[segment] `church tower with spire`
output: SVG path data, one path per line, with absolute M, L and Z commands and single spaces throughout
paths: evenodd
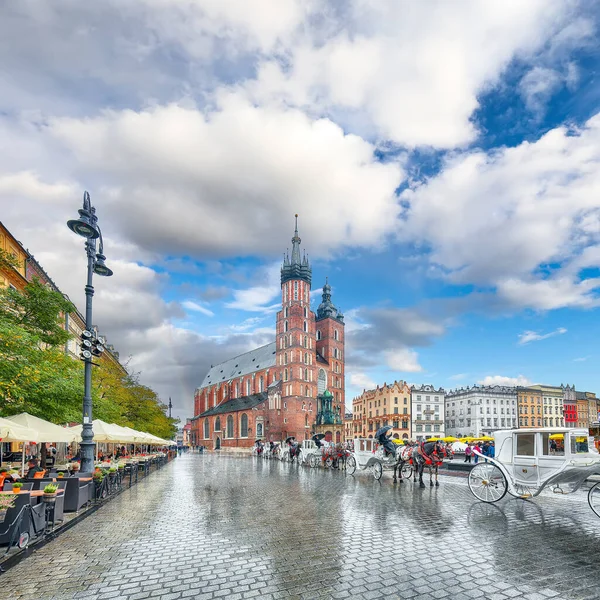
M 290 435 L 303 434 L 298 439 L 305 439 L 307 434 L 311 434 L 312 426 L 315 421 L 317 388 L 315 315 L 310 308 L 310 298 L 312 271 L 307 255 L 301 255 L 301 239 L 298 232 L 298 215 L 295 215 L 296 222 L 291 255 L 285 254 L 281 272 L 281 294 L 282 309 L 277 313 L 276 330 L 276 363 L 281 383 L 281 394 L 283 417 L 282 430 Z
M 344 316 L 331 301 L 331 288 L 327 278 L 322 290 L 322 301 L 318 308 L 315 319 L 317 360 L 318 364 L 317 377 L 318 406 L 317 425 L 317 431 L 324 433 L 332 431 L 336 442 L 335 436 L 343 437 L 343 425 L 345 409 L 345 331 Z

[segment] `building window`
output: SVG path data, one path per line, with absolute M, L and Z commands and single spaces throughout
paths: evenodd
M 248 397 L 251 393 L 251 380 L 249 379 L 247 379 L 246 384 L 246 394 Z
M 287 305 L 284 309 L 284 317 L 287 318 L 288 318 L 288 309 Z
M 233 424 L 233 415 L 228 415 L 226 423 L 227 423 L 226 428 L 226 437 L 228 438 L 232 438 L 234 437 L 233 432 L 234 431 Z
M 307 336 L 304 336 L 303 345 L 306 349 L 308 347 L 307 340 Z
M 334 330 L 334 340 L 338 341 L 338 330 L 336 330 L 338 329 Z
M 304 372 L 304 380 L 307 381 L 308 381 L 308 369 L 305 369 Z
M 316 338 L 317 340 L 321 340 L 321 334 L 320 330 L 317 330 L 316 334 Z
M 240 437 L 248 437 L 248 416 L 244 413 L 241 417 L 240 432 Z
M 264 377 L 262 376 L 260 376 L 259 381 L 259 392 L 263 392 L 264 390 Z
M 288 370 L 287 367 L 284 371 L 284 381 L 288 381 Z
M 307 332 L 308 330 L 307 322 L 305 320 L 303 323 L 303 328 L 304 332 Z
M 322 395 L 326 389 L 327 385 L 327 376 L 324 370 L 325 369 L 319 369 L 318 380 L 318 395 Z
M 214 425 L 215 432 L 217 431 L 221 431 L 221 428 L 220 417 L 217 417 L 215 421 L 215 427 Z
M 308 311 L 307 307 L 304 307 L 304 318 L 308 318 Z
M 210 433 L 209 419 L 208 418 L 204 420 L 204 439 L 209 439 Z
M 294 281 L 294 300 L 298 300 L 298 282 L 296 281 Z
M 288 323 L 289 322 L 285 321 L 284 326 L 284 331 L 287 332 L 288 330 Z
M 256 427 L 256 431 L 257 437 L 262 437 L 263 435 L 263 423 L 261 422 L 257 422 Z

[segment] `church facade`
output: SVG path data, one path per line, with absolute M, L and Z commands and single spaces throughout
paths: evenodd
M 192 442 L 210 449 L 252 447 L 256 439 L 279 442 L 290 436 L 302 441 L 321 431 L 331 441 L 343 441 L 345 404 L 345 350 L 344 315 L 332 304 L 330 284 L 325 282 L 321 303 L 315 313 L 310 306 L 312 270 L 307 257 L 301 253 L 296 214 L 296 223 L 291 256 L 286 255 L 281 269 L 281 307 L 276 316 L 276 338 L 271 343 L 211 367 L 195 393 L 192 426 Z

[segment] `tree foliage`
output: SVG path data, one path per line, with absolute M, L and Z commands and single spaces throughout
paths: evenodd
M 74 310 L 74 306 L 59 293 L 52 290 L 36 280 L 26 286 L 23 294 L 11 289 L 0 290 L 0 417 L 25 411 L 55 423 L 77 422 L 81 420 L 84 364 L 66 354 L 64 348 L 70 336 L 64 328 L 64 314 Z M 168 439 L 174 435 L 176 421 L 167 417 L 164 406 L 154 391 L 140 383 L 137 376 L 131 374 L 107 358 L 102 358 L 93 371 L 93 416 L 108 422 L 130 427 Z

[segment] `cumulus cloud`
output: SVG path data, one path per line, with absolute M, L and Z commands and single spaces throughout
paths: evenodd
M 454 283 L 495 287 L 500 301 L 515 308 L 529 307 L 544 310 L 570 306 L 588 307 L 596 304 L 600 279 L 579 275 L 585 267 L 593 265 L 597 253 L 583 251 L 585 247 L 597 245 L 600 241 L 597 219 L 600 209 L 597 191 L 600 181 L 600 116 L 594 116 L 580 129 L 556 128 L 535 141 L 489 152 L 477 150 L 448 157 L 440 174 L 402 193 L 402 199 L 408 203 L 401 235 L 428 249 L 429 260 L 441 276 Z M 540 268 L 548 264 L 557 265 L 552 269 Z
M 391 369 L 400 373 L 407 372 L 419 372 L 423 370 L 418 361 L 418 354 L 413 350 L 407 348 L 403 348 L 385 352 L 384 354 L 387 366 Z
M 529 379 L 522 375 L 518 375 L 517 377 L 513 377 L 497 375 L 489 376 L 489 375 L 481 379 L 477 383 L 482 385 L 493 386 L 497 385 L 502 386 L 527 386 L 533 384 Z
M 63 144 L 82 170 L 92 170 L 102 181 L 115 228 L 142 248 L 161 253 L 175 252 L 201 259 L 217 256 L 247 254 L 273 254 L 290 245 L 294 212 L 300 212 L 300 234 L 308 246 L 324 253 L 343 246 L 377 246 L 394 229 L 398 208 L 394 191 L 404 177 L 399 163 L 380 163 L 374 155 L 374 145 L 347 133 L 327 118 L 313 121 L 300 111 L 258 107 L 233 94 L 224 94 L 215 110 L 207 112 L 172 104 L 140 111 L 109 111 L 93 119 L 54 118 L 44 133 Z
M 560 327 L 554 331 L 546 334 L 540 334 L 536 332 L 528 330 L 519 335 L 518 345 L 524 345 L 534 341 L 540 341 L 548 338 L 567 333 L 567 329 Z
M 374 4 L 362 1 L 348 2 L 346 8 L 322 20 L 329 28 L 325 34 L 310 27 L 290 48 L 285 58 L 267 58 L 260 64 L 257 76 L 243 85 L 255 101 L 302 106 L 314 112 L 331 114 L 349 129 L 407 146 L 425 145 L 441 148 L 450 148 L 468 144 L 478 134 L 470 116 L 478 106 L 478 94 L 495 83 L 515 56 L 525 59 L 540 53 L 547 41 L 556 54 L 561 47 L 575 44 L 577 38 L 563 33 L 572 21 L 569 5 L 534 0 L 526 3 L 512 1 L 499 3 L 463 2 L 459 6 L 439 2 L 434 11 L 425 3 L 418 4 L 389 0 Z
M 363 372 L 358 372 L 354 371 L 349 378 L 349 385 L 362 390 L 374 389 L 377 385 L 375 381 L 372 380 L 370 376 Z

